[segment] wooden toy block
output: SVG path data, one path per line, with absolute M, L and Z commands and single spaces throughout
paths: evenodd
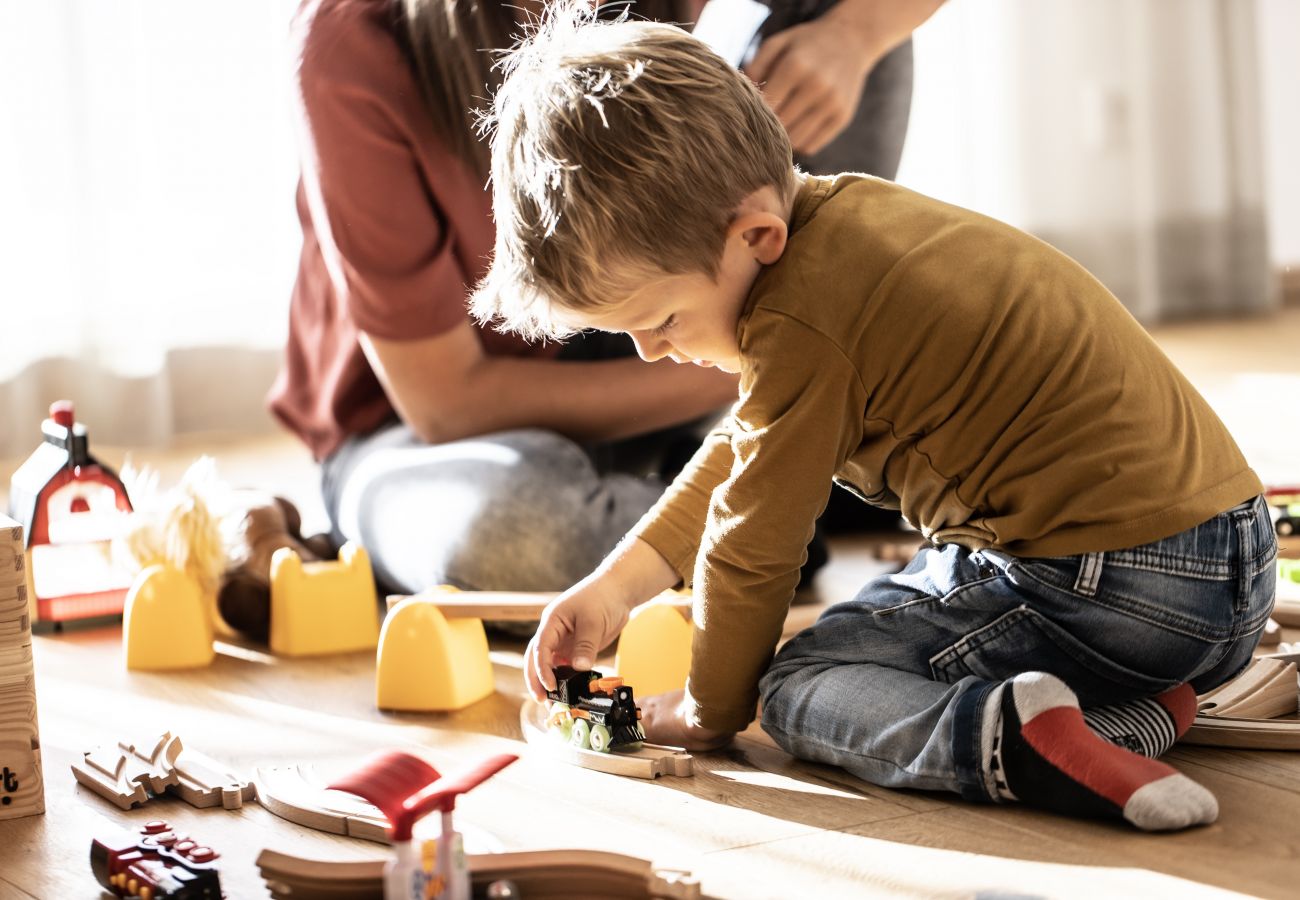
M 379 638 L 377 599 L 370 562 L 364 549 L 349 542 L 340 550 L 339 561 L 304 562 L 291 548 L 281 548 L 272 556 L 270 645 L 273 652 L 288 656 L 320 655 L 349 652 L 375 648 Z
M 647 860 L 606 851 L 583 849 L 468 854 L 467 859 L 474 897 L 490 896 L 489 887 L 493 882 L 510 881 L 518 888 L 518 895 L 533 900 L 576 900 L 599 897 L 605 900 L 700 900 L 703 890 L 697 877 L 685 870 L 657 867 Z M 379 900 L 383 897 L 384 859 L 349 862 L 306 859 L 268 849 L 261 852 L 256 862 L 273 900 Z
M 34 675 L 22 679 L 12 676 L 0 677 L 0 820 L 44 813 L 44 798 L 40 748 L 37 731 Z
M 614 670 L 637 690 L 638 695 L 644 697 L 684 689 L 690 671 L 693 628 L 690 618 L 689 595 L 685 595 L 688 603 L 684 606 L 675 597 L 669 602 L 652 601 L 634 609 L 618 640 Z
M 214 660 L 213 630 L 209 611 L 215 600 L 204 597 L 202 589 L 193 577 L 170 565 L 153 565 L 145 568 L 137 575 L 125 601 L 123 627 L 123 649 L 127 669 L 141 671 L 174 670 L 204 667 Z
M 44 813 L 44 800 L 29 608 L 27 588 L 27 568 L 23 527 L 10 518 L 0 514 L 0 820 Z
M 636 750 L 616 752 L 601 752 L 576 747 L 560 739 L 547 729 L 548 706 L 527 698 L 521 707 L 520 718 L 521 730 L 527 743 L 558 760 L 574 765 L 607 773 L 646 779 L 653 779 L 665 775 L 684 777 L 693 775 L 693 756 L 683 749 L 644 743 Z
M 461 709 L 492 694 L 496 689 L 482 620 L 474 618 L 447 619 L 432 599 L 420 596 L 408 598 L 394 607 L 384 621 L 377 654 L 376 679 L 376 704 L 381 709 L 416 711 L 448 711 Z
M 180 738 L 165 732 L 155 739 L 138 744 L 125 742 L 104 746 L 85 753 L 82 763 L 73 763 L 72 769 L 77 781 L 122 809 L 128 809 L 147 802 L 152 795 L 159 794 L 178 781 L 175 763 L 182 750 Z

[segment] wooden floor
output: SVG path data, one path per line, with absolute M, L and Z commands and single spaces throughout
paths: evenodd
M 508 750 L 524 759 L 462 800 L 460 820 L 510 850 L 589 846 L 637 855 L 694 871 L 716 897 L 1202 897 L 1239 893 L 1278 898 L 1300 894 L 1300 754 L 1180 748 L 1169 754 L 1172 764 L 1216 793 L 1222 810 L 1216 825 L 1171 835 L 1147 835 L 1119 825 L 1071 820 L 1012 806 L 978 806 L 943 796 L 876 789 L 830 768 L 796 762 L 753 727 L 725 752 L 699 757 L 695 777 L 646 783 L 563 767 L 531 754 L 519 740 L 520 642 L 502 638 L 493 641 L 497 694 L 457 715 L 389 715 L 374 709 L 374 663 L 371 654 L 292 662 L 224 644 L 213 667 L 188 674 L 128 674 L 121 665 L 118 627 L 37 637 L 35 651 L 48 810 L 44 816 L 0 822 L 0 897 L 74 898 L 99 896 L 86 859 L 91 838 L 125 824 L 165 818 L 223 853 L 225 894 L 232 898 L 266 897 L 252 860 L 265 847 L 335 860 L 376 857 L 377 845 L 306 831 L 253 805 L 238 811 L 197 810 L 168 797 L 126 814 L 75 784 L 68 766 L 81 752 L 103 743 L 170 729 L 190 746 L 239 768 L 310 761 L 328 775 L 383 747 L 414 748 L 445 768 Z M 1270 480 L 1299 480 L 1300 311 L 1265 321 L 1188 326 L 1158 332 L 1160 341 L 1229 421 L 1252 462 Z M 315 517 L 314 476 L 302 452 L 283 439 L 229 443 L 214 439 L 136 456 L 173 480 L 198 451 L 215 451 L 229 479 L 290 492 Z M 843 597 L 881 567 L 856 542 L 841 542 L 817 582 L 814 601 L 793 608 L 787 633 L 814 619 L 822 602 Z M 106 461 L 121 463 L 120 450 L 97 448 Z M 0 464 L 0 487 L 6 485 L 13 461 Z

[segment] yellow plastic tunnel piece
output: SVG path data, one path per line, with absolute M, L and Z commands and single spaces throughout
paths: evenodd
M 214 658 L 213 633 L 209 611 L 213 602 L 204 596 L 197 582 L 183 571 L 168 565 L 152 565 L 138 574 L 125 599 L 123 627 L 123 642 L 126 667 L 130 670 L 165 670 L 195 668 L 209 665 Z
M 323 655 L 373 649 L 377 644 L 379 632 L 377 598 L 370 562 L 364 548 L 348 542 L 340 551 L 338 561 L 305 562 L 290 548 L 276 550 L 271 563 L 271 604 L 270 647 L 274 653 L 287 656 Z
M 634 609 L 619 638 L 614 668 L 627 684 L 633 687 L 637 697 L 644 697 L 684 688 L 690 668 L 692 633 L 692 625 L 683 611 L 668 603 L 651 602 Z
M 376 702 L 380 709 L 416 711 L 449 711 L 461 709 L 493 693 L 494 681 L 486 636 L 481 620 L 474 618 L 447 619 L 432 600 L 412 596 L 390 609 L 382 628 L 377 655 Z

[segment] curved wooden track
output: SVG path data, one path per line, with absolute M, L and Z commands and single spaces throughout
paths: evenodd
M 644 859 L 601 851 L 581 850 L 553 850 L 473 855 L 467 857 L 475 896 L 481 896 L 493 881 L 510 880 L 526 900 L 636 900 L 658 898 L 665 900 L 700 900 L 700 883 L 688 871 L 657 869 Z M 305 859 L 265 849 L 256 860 L 273 900 L 383 900 L 382 876 L 385 861 L 335 862 Z
M 684 777 L 693 775 L 693 757 L 683 749 L 645 743 L 636 751 L 618 751 L 603 753 L 577 748 L 557 740 L 546 728 L 547 706 L 531 699 L 525 699 L 520 710 L 520 726 L 527 744 L 561 761 L 584 768 L 636 778 L 652 779 L 665 775 Z

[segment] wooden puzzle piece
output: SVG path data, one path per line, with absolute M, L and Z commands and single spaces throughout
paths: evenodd
M 520 709 L 520 725 L 526 742 L 556 759 L 580 767 L 630 777 L 652 779 L 665 775 L 684 777 L 693 775 L 693 756 L 683 749 L 645 743 L 635 751 L 601 752 L 575 747 L 558 739 L 546 728 L 547 706 L 531 699 L 526 699 Z
M 25 679 L 11 678 L 0 684 L 0 819 L 39 814 L 44 811 L 44 800 L 39 738 L 37 733 L 36 704 L 33 676 L 29 673 Z
M 73 763 L 72 769 L 77 781 L 122 809 L 128 809 L 147 802 L 150 796 L 159 794 L 178 781 L 175 763 L 182 750 L 180 738 L 165 732 L 155 739 L 139 743 L 120 742 L 85 752 L 82 763 Z

